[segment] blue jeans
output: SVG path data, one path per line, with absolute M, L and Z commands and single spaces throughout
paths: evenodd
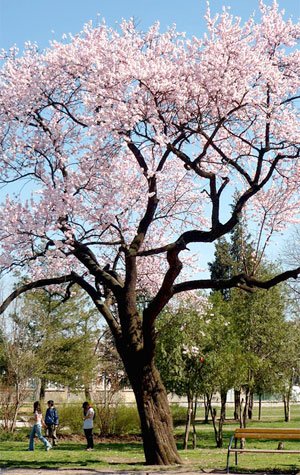
M 51 445 L 43 435 L 42 436 L 41 429 L 41 425 L 39 424 L 34 424 L 33 426 L 30 434 L 29 451 L 33 451 L 34 449 L 34 437 L 37 436 L 40 441 L 44 444 L 46 450 L 49 447 L 51 447 Z

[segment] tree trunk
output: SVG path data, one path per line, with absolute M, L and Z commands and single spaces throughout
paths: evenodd
M 226 417 L 226 410 L 227 394 L 227 390 L 221 390 L 221 408 L 219 421 L 218 428 L 218 435 L 217 446 L 218 448 L 222 448 L 223 444 L 223 427 Z
M 249 402 L 250 396 L 250 389 L 251 388 L 247 387 L 245 393 L 245 403 L 242 416 L 242 428 L 246 428 L 248 417 Z
M 289 422 L 290 420 L 290 400 L 289 393 L 285 393 L 283 397 L 284 407 L 284 418 L 285 422 Z
M 289 422 L 291 418 L 290 404 L 291 394 L 292 396 L 293 378 L 293 373 L 292 373 L 287 387 L 285 393 L 283 397 L 284 407 L 285 422 Z
M 153 465 L 169 465 L 182 463 L 178 453 L 173 432 L 173 424 L 166 391 L 160 377 L 159 373 L 154 364 L 153 361 L 143 364 L 143 358 L 140 358 L 136 355 L 125 362 L 126 370 L 134 392 L 141 423 L 141 428 L 146 464 Z
M 89 385 L 85 385 L 84 387 L 85 399 L 86 401 L 90 401 L 92 400 L 91 395 L 90 389 Z
M 259 397 L 259 401 L 258 414 L 258 418 L 259 422 L 261 420 L 262 410 L 262 395 L 260 392 Z
M 183 445 L 183 449 L 186 450 L 187 450 L 188 446 L 188 442 L 190 430 L 191 422 L 192 418 L 193 406 L 193 399 L 191 395 L 189 394 L 187 395 L 188 401 L 187 412 L 186 417 L 186 421 L 184 437 Z
M 197 443 L 197 434 L 195 420 L 196 422 L 197 406 L 197 396 L 195 396 L 194 401 L 192 413 L 192 418 L 193 436 L 193 449 L 196 449 Z
M 38 398 L 40 402 L 44 402 L 45 400 L 45 396 L 47 380 L 45 378 L 41 378 L 40 380 L 39 397 L 40 398 Z
M 209 417 L 211 402 L 213 394 L 208 394 L 208 393 L 204 395 L 204 423 L 207 424 L 209 423 Z
M 241 390 L 239 389 L 235 389 L 234 392 L 234 419 L 236 420 L 240 420 L 241 408 Z
M 248 411 L 248 419 L 251 420 L 252 420 L 253 414 L 253 409 L 254 395 L 252 389 L 249 394 L 249 398 Z
M 223 444 L 223 426 L 225 421 L 226 415 L 226 407 L 227 395 L 227 391 L 223 390 L 221 390 L 221 404 L 220 417 L 217 425 L 217 414 L 216 410 L 212 408 L 211 402 L 209 403 L 209 407 L 212 419 L 215 437 L 216 443 L 217 448 L 221 448 Z

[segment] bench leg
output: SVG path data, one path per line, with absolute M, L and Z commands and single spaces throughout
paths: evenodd
M 235 452 L 235 465 L 239 464 L 238 463 L 238 452 Z M 235 439 L 235 450 L 237 447 L 237 439 Z
M 234 436 L 235 435 L 231 436 L 230 442 L 228 448 L 227 456 L 226 473 L 229 474 L 229 465 L 230 453 L 231 449 Z

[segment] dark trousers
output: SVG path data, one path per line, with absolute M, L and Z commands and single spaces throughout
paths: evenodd
M 52 444 L 53 446 L 57 445 L 57 437 L 56 432 L 57 426 L 53 424 L 46 424 L 46 438 L 47 436 L 48 440 L 52 440 Z
M 93 429 L 84 429 L 85 436 L 87 441 L 87 448 L 94 448 L 93 435 Z

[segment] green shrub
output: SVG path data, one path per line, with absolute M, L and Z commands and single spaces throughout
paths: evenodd
M 140 423 L 138 414 L 137 410 L 135 406 L 131 406 L 129 407 L 124 405 L 108 406 L 99 405 L 97 408 L 97 416 L 99 419 L 100 431 L 100 435 L 104 436 L 115 435 L 123 435 L 140 433 Z
M 115 405 L 104 406 L 103 404 L 93 405 L 95 411 L 94 432 L 104 436 L 133 434 L 140 433 L 140 423 L 138 413 L 135 406 Z M 83 414 L 81 404 L 65 404 L 59 407 L 59 430 L 66 433 L 79 434 L 83 434 Z
M 9 441 L 26 441 L 28 438 L 31 428 L 21 428 L 12 432 L 1 429 L 0 432 L 0 442 Z
M 82 404 L 65 404 L 60 406 L 58 411 L 59 415 L 59 430 L 63 430 L 69 432 L 73 434 L 81 434 L 83 431 L 83 415 Z
M 171 407 L 171 411 L 173 419 L 173 423 L 175 427 L 176 426 L 184 424 L 186 420 L 187 408 L 179 405 L 180 404 L 172 404 Z
M 114 434 L 116 435 L 133 434 L 140 433 L 140 421 L 139 417 L 138 412 L 135 406 L 117 406 L 116 409 L 114 421 Z

